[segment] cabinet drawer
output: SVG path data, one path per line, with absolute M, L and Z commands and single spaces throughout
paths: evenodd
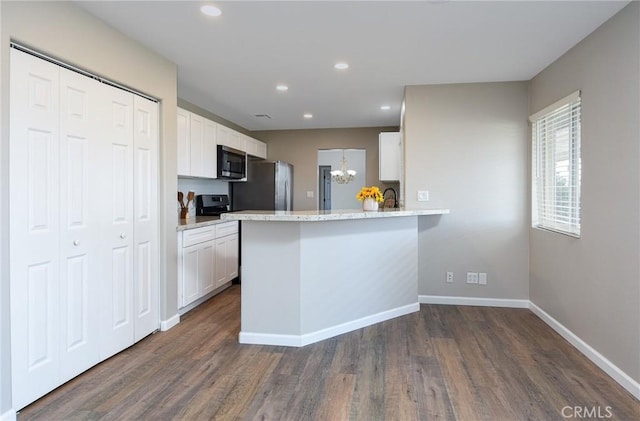
M 215 239 L 215 226 L 211 225 L 213 226 L 208 226 L 199 228 L 189 229 L 183 231 L 183 247 L 187 247 L 196 244 Z
M 218 238 L 230 235 L 236 233 L 238 233 L 238 222 L 236 221 L 233 221 L 229 222 L 223 223 L 216 225 L 216 238 Z

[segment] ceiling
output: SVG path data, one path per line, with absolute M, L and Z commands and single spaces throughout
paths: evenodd
M 432 84 L 529 80 L 625 6 L 629 2 L 605 1 L 433 1 L 105 1 L 78 2 L 84 9 L 178 65 L 178 96 L 249 130 L 398 126 L 404 86 Z M 204 16 L 199 9 L 203 4 L 216 4 L 223 13 L 218 17 Z M 349 62 L 350 69 L 339 71 L 332 66 L 339 61 Z M 290 88 L 285 92 L 276 91 L 276 85 L 282 83 Z M 303 119 L 303 113 L 313 113 L 313 118 Z M 380 110 L 381 105 L 390 105 L 389 111 Z M 271 118 L 255 116 L 267 113 Z

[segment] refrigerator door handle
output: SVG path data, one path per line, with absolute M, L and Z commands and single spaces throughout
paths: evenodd
M 289 201 L 289 197 L 288 180 L 285 180 L 285 187 L 284 191 L 285 195 L 285 210 L 291 210 L 290 204 Z

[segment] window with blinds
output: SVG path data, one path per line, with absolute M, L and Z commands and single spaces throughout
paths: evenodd
M 532 226 L 573 236 L 580 237 L 581 220 L 580 213 L 581 167 L 580 138 L 581 102 L 579 90 L 531 116 L 533 149 L 532 176 Z

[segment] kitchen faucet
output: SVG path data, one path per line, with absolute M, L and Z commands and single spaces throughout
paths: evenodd
M 383 198 L 384 196 L 386 200 L 386 192 L 390 190 L 391 191 L 393 192 L 394 208 L 398 208 L 397 194 L 394 188 L 388 187 L 390 188 L 386 188 L 383 193 Z

